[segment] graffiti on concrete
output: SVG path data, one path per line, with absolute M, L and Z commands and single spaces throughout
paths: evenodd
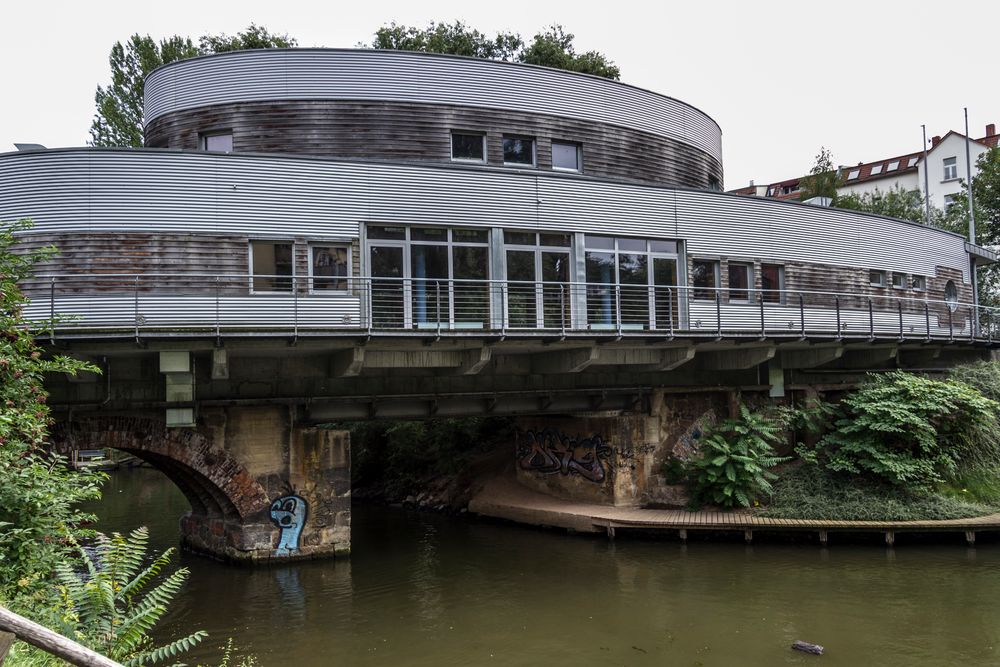
M 656 446 L 651 444 L 645 444 L 622 448 L 618 447 L 613 448 L 613 455 L 610 463 L 618 470 L 636 470 L 637 466 L 636 461 L 637 457 L 651 454 L 656 451 Z
M 524 470 L 545 474 L 578 475 L 589 481 L 597 483 L 603 482 L 606 476 L 605 463 L 612 456 L 612 450 L 597 434 L 587 438 L 575 438 L 553 429 L 546 429 L 539 431 L 526 431 L 518 438 L 517 449 L 517 456 L 519 467 Z
M 272 504 L 270 510 L 270 517 L 273 523 L 279 527 L 280 531 L 279 541 L 275 551 L 277 556 L 286 556 L 298 551 L 299 547 L 299 539 L 307 517 L 307 502 L 298 495 L 286 495 L 275 500 Z

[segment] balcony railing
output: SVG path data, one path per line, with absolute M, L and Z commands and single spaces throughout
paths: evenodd
M 97 331 L 142 334 L 185 332 L 264 333 L 408 332 L 458 335 L 479 333 L 520 334 L 757 337 L 815 336 L 840 338 L 961 339 L 993 341 L 999 334 L 1000 314 L 996 309 L 928 299 L 921 296 L 873 295 L 831 291 L 751 290 L 586 283 L 362 277 L 323 277 L 193 274 L 79 274 L 38 276 L 24 286 L 31 300 L 26 315 L 51 335 Z

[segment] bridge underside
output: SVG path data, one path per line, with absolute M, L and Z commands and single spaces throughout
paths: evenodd
M 183 541 L 190 548 L 228 559 L 255 561 L 348 554 L 350 547 L 350 450 L 347 432 L 315 426 L 336 421 L 494 415 L 517 415 L 516 473 L 524 485 L 559 496 L 624 506 L 677 501 L 659 473 L 665 460 L 692 455 L 703 428 L 733 411 L 741 398 L 756 402 L 848 389 L 870 371 L 900 368 L 932 372 L 991 356 L 991 347 L 970 342 L 866 341 L 787 339 L 730 340 L 513 338 L 491 339 L 422 337 L 293 339 L 260 337 L 235 339 L 62 340 L 50 350 L 87 359 L 102 367 L 103 375 L 49 378 L 47 384 L 60 425 L 54 439 L 61 449 L 111 447 L 135 453 L 169 475 L 190 500 L 193 511 L 181 521 Z

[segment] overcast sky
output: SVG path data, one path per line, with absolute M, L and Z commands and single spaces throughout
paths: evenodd
M 980 138 L 987 123 L 1000 122 L 996 29 L 1000 22 L 1000 3 L 991 0 L 938 3 L 877 0 L 825 2 L 630 2 L 448 1 L 338 2 L 175 0 L 115 2 L 88 1 L 0 0 L 0 134 L 0 151 L 13 150 L 13 142 L 34 142 L 53 147 L 85 145 L 94 111 L 94 88 L 111 80 L 107 57 L 112 44 L 137 32 L 154 36 L 236 33 L 252 22 L 297 38 L 300 46 L 351 47 L 370 40 L 375 29 L 390 21 L 411 25 L 460 19 L 484 32 L 516 31 L 528 38 L 545 25 L 560 23 L 576 36 L 577 51 L 600 50 L 620 66 L 623 81 L 683 100 L 711 115 L 722 126 L 726 189 L 794 177 L 809 170 L 821 145 L 832 149 L 835 163 L 848 164 L 920 150 L 921 124 L 926 124 L 929 136 L 963 128 L 962 108 L 968 106 L 971 134 Z

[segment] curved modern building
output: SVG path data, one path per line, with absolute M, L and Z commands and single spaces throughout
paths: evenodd
M 708 115 L 678 100 L 606 79 L 540 67 L 456 57 L 390 51 L 293 49 L 235 52 L 180 61 L 153 71 L 146 84 L 146 150 L 70 149 L 0 155 L 0 220 L 31 217 L 37 226 L 24 243 L 55 243 L 62 251 L 31 287 L 40 307 L 80 316 L 70 326 L 113 328 L 287 326 L 307 329 L 484 330 L 597 332 L 818 331 L 858 335 L 968 336 L 975 319 L 971 267 L 992 255 L 947 232 L 894 219 L 722 194 L 721 129 Z

